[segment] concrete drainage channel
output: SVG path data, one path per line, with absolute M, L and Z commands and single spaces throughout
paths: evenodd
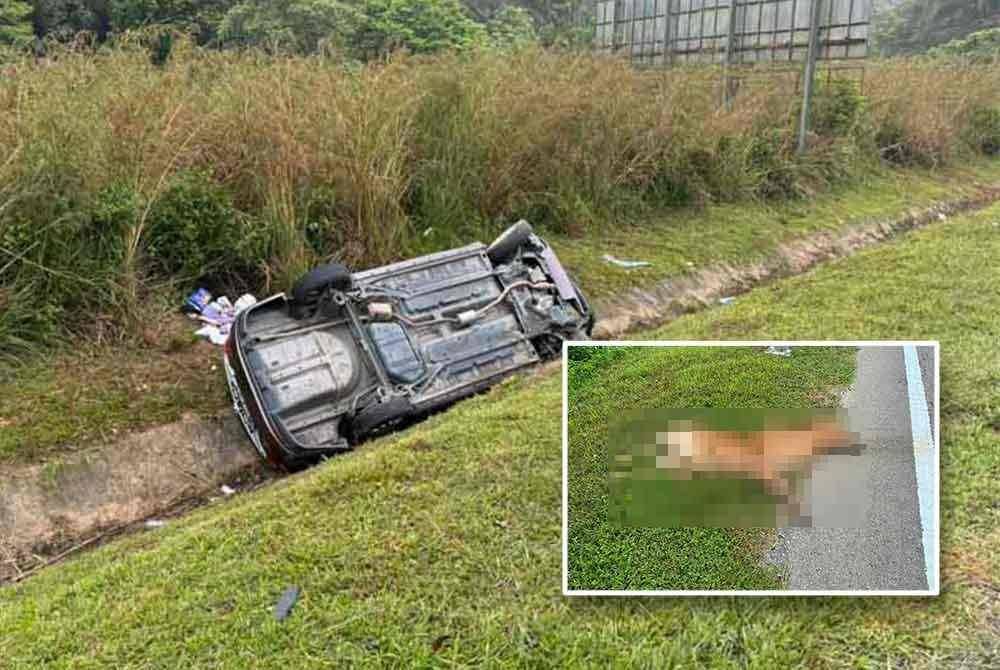
M 5 485 L 0 492 L 0 584 L 21 581 L 45 566 L 124 533 L 156 526 L 209 501 L 258 487 L 281 476 L 265 467 L 243 434 L 235 416 L 218 419 L 191 418 L 131 435 L 113 444 L 72 455 L 58 462 L 0 468 Z M 594 332 L 596 339 L 611 339 L 634 330 L 656 326 L 715 302 L 719 297 L 737 294 L 772 280 L 801 273 L 822 262 L 847 255 L 903 233 L 1000 200 L 1000 185 L 994 185 L 966 198 L 907 212 L 898 219 L 854 226 L 840 232 L 818 234 L 789 243 L 764 260 L 748 265 L 719 265 L 647 287 L 638 288 L 598 306 L 599 321 Z

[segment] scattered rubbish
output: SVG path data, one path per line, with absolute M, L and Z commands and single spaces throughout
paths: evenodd
M 938 219 L 941 221 L 946 221 L 947 219 L 947 215 L 943 213 L 939 213 L 938 215 Z
M 201 313 L 204 308 L 212 301 L 212 294 L 203 288 L 199 288 L 190 295 L 186 300 L 183 307 L 187 311 L 197 313 Z
M 731 304 L 735 301 L 735 297 L 729 296 L 731 297 L 725 297 L 719 298 L 719 303 L 723 305 L 727 305 Z
M 234 302 L 235 312 L 238 313 L 247 308 L 257 303 L 256 297 L 250 294 L 244 294 Z
M 274 610 L 274 616 L 277 621 L 282 621 L 287 618 L 298 599 L 300 591 L 299 587 L 295 586 L 289 586 L 282 594 L 276 604 Z
M 205 324 L 195 331 L 196 335 L 208 339 L 211 343 L 219 346 L 224 345 L 228 337 L 230 329 L 236 315 L 242 310 L 256 303 L 256 298 L 250 294 L 245 294 L 236 300 L 235 304 L 225 296 L 220 296 L 214 299 L 210 293 L 204 288 L 199 288 L 187 298 L 182 308 L 190 317 Z
M 201 337 L 208 339 L 211 343 L 219 346 L 224 345 L 228 335 L 228 327 L 224 330 L 218 326 L 209 324 L 195 331 L 195 334 Z
M 236 493 L 236 490 L 225 484 L 220 487 L 221 492 L 226 496 L 230 496 Z
M 605 254 L 602 259 L 616 266 L 628 269 L 640 268 L 652 266 L 650 262 L 629 260 L 621 260 L 609 254 Z
M 772 345 L 766 349 L 765 353 L 778 356 L 787 357 L 791 356 L 792 352 L 791 347 L 787 346 L 776 347 Z
M 145 521 L 145 527 L 150 528 L 160 528 L 166 526 L 166 521 L 158 519 L 149 519 Z
M 688 267 L 694 267 L 695 265 L 695 263 L 691 261 L 688 261 L 684 264 Z

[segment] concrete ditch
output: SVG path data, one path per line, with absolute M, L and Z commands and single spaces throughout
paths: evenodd
M 145 520 L 180 514 L 215 497 L 223 497 L 219 487 L 228 483 L 231 489 L 244 489 L 281 476 L 263 466 L 234 416 L 210 419 L 188 417 L 180 421 L 130 435 L 116 442 L 48 463 L 0 467 L 4 484 L 0 492 L 0 585 L 29 577 L 45 566 L 125 532 L 146 528 Z M 628 292 L 598 305 L 599 320 L 594 331 L 595 339 L 613 339 L 631 331 L 657 326 L 716 302 L 721 297 L 742 293 L 776 279 L 800 274 L 825 261 L 843 257 L 913 229 L 947 220 L 951 216 L 985 207 L 1000 199 L 1000 185 L 991 185 L 968 197 L 908 211 L 898 218 L 855 225 L 844 230 L 813 235 L 790 242 L 760 262 L 743 265 L 718 265 Z

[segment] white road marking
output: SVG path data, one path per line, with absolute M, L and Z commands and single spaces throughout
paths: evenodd
M 928 587 L 933 593 L 938 591 L 937 578 L 938 573 L 936 549 L 937 528 L 934 523 L 934 445 L 934 440 L 931 430 L 929 413 L 917 350 L 914 345 L 905 345 L 904 354 L 918 494 L 925 568 Z

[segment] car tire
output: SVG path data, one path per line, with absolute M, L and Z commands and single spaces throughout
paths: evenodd
M 304 275 L 296 282 L 291 291 L 292 301 L 292 317 L 301 319 L 312 314 L 319 299 L 325 290 L 331 288 L 343 291 L 352 288 L 352 275 L 348 268 L 342 264 L 336 263 L 330 263 L 315 268 Z
M 486 251 L 487 256 L 493 264 L 504 264 L 513 258 L 517 251 L 529 238 L 533 233 L 533 228 L 527 221 L 521 220 L 509 227 L 490 244 Z
M 351 436 L 355 441 L 369 434 L 378 428 L 391 422 L 405 418 L 411 415 L 413 410 L 411 402 L 405 397 L 397 396 L 388 401 L 371 405 L 357 413 L 351 420 L 350 425 Z

